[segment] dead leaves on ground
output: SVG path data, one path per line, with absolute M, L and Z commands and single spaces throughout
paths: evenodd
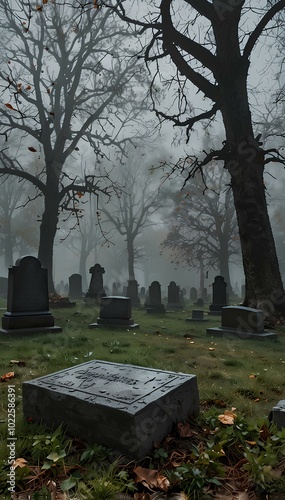
M 12 372 L 7 372 L 6 374 L 2 375 L 0 379 L 2 381 L 0 382 L 5 382 L 10 380 L 15 377 L 15 373 L 11 371 Z
M 135 483 L 140 483 L 151 491 L 155 489 L 159 489 L 166 492 L 170 488 L 170 483 L 168 479 L 164 476 L 160 475 L 158 470 L 149 469 L 138 466 L 133 470 Z

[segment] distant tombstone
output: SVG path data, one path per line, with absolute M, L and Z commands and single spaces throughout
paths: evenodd
M 38 259 L 32 256 L 25 256 L 17 260 L 15 266 L 9 267 L 8 284 L 8 288 L 7 311 L 2 318 L 2 326 L 1 333 L 22 334 L 26 334 L 42 332 L 59 332 L 63 330 L 60 327 L 54 326 L 54 318 L 49 311 L 49 299 L 48 290 L 47 269 L 42 267 Z
M 203 288 L 201 297 L 205 303 L 206 302 L 208 301 L 208 295 L 207 288 Z
M 181 304 L 180 289 L 178 285 L 173 281 L 171 281 L 168 287 L 168 296 L 167 309 L 181 309 L 183 308 L 183 304 Z
M 57 294 L 60 295 L 60 284 L 57 284 L 55 288 Z
M 89 288 L 84 298 L 88 301 L 94 301 L 98 304 L 102 303 L 101 302 L 101 298 L 105 296 L 106 296 L 106 294 L 103 285 L 103 274 L 105 273 L 105 269 L 99 264 L 97 262 L 94 266 L 89 269 L 89 271 L 91 275 L 91 279 L 90 283 Z
M 132 306 L 136 307 L 140 307 L 140 300 L 138 294 L 138 284 L 136 280 L 130 280 L 128 281 L 127 292 L 127 296 L 131 298 L 131 300 Z
M 8 288 L 8 278 L 6 277 L 0 277 L 0 297 L 5 299 L 7 298 Z
M 139 295 L 139 297 L 141 300 L 145 300 L 146 292 L 145 287 L 141 287 Z
M 67 282 L 64 286 L 64 295 L 68 296 L 69 294 L 69 286 Z
M 235 282 L 234 290 L 234 294 L 235 293 L 237 297 L 240 297 L 240 290 L 238 284 L 238 282 Z
M 209 309 L 209 314 L 214 315 L 220 315 L 223 307 L 227 306 L 228 303 L 227 298 L 227 291 L 226 293 L 227 284 L 222 276 L 216 276 L 212 285 L 212 304 L 210 304 Z
M 118 287 L 116 282 L 113 282 L 112 287 L 112 296 L 116 296 L 119 295 L 118 291 Z
M 204 307 L 204 302 L 202 298 L 198 298 L 197 301 L 196 303 L 195 301 L 195 306 L 202 307 L 200 308 Z
M 194 287 L 193 286 L 190 290 L 190 301 L 193 302 L 197 301 L 197 289 Z
M 276 339 L 278 335 L 264 330 L 263 312 L 261 310 L 240 306 L 227 306 L 222 308 L 221 327 L 211 328 L 207 328 L 207 333 L 212 335 L 221 336 L 228 334 L 244 339 L 254 339 L 258 340 L 269 339 Z
M 204 311 L 202 310 L 192 310 L 192 317 L 190 318 L 186 318 L 185 321 L 192 322 L 205 322 L 209 321 L 208 319 L 204 318 Z
M 60 293 L 59 291 L 60 295 L 62 295 L 64 294 L 64 289 L 65 285 L 63 280 L 61 280 L 60 283 Z
M 98 328 L 102 326 L 120 327 L 124 327 L 133 328 L 139 327 L 139 325 L 135 323 L 132 317 L 132 308 L 131 301 L 130 297 L 114 296 L 106 296 L 101 298 L 100 311 L 100 317 L 98 318 L 96 323 L 89 324 L 89 328 Z
M 72 298 L 82 298 L 82 278 L 80 274 L 74 274 L 69 277 L 69 297 Z
M 147 308 L 147 313 L 152 314 L 150 313 L 163 314 L 165 313 L 165 307 L 163 303 L 162 305 L 161 298 L 161 286 L 159 282 L 158 281 L 154 281 L 149 287 L 148 299 Z
M 25 419 L 44 423 L 49 427 L 57 428 L 63 421 L 69 435 L 83 439 L 92 445 L 96 443 L 110 448 L 138 460 L 151 454 L 154 442 L 162 442 L 177 423 L 185 421 L 189 416 L 196 417 L 199 413 L 199 395 L 196 375 L 159 370 L 134 365 L 114 363 L 96 360 L 91 361 L 34 379 L 23 382 L 23 410 Z

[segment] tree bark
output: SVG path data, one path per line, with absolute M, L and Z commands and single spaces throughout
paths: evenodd
M 135 258 L 134 255 L 134 248 L 133 239 L 127 236 L 127 244 L 128 262 L 128 266 L 129 280 L 135 280 L 134 263 Z
M 267 209 L 264 181 L 264 153 L 253 136 L 252 124 L 247 91 L 247 71 L 248 65 L 239 57 L 227 59 L 227 71 L 222 71 L 219 83 L 222 96 L 220 103 L 226 134 L 228 149 L 228 156 L 225 162 L 225 167 L 229 170 L 231 177 L 231 184 L 238 223 L 246 286 L 246 295 L 244 301 L 245 306 L 262 309 L 266 316 L 274 316 L 277 311 L 285 312 L 285 298 L 272 231 Z

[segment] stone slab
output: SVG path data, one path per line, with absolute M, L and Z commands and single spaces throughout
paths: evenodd
M 26 418 L 31 418 L 36 422 L 42 421 L 49 426 L 58 426 L 63 422 L 69 434 L 79 437 L 91 443 L 103 444 L 139 460 L 151 452 L 153 441 L 160 441 L 171 431 L 174 424 L 184 419 L 190 414 L 197 415 L 199 411 L 199 396 L 196 375 L 157 370 L 135 366 L 94 360 L 83 364 L 32 380 L 23 383 L 23 410 Z
M 208 334 L 221 337 L 222 336 L 229 335 L 237 337 L 241 339 L 248 339 L 265 340 L 270 339 L 275 341 L 278 337 L 276 333 L 270 332 L 265 331 L 261 333 L 245 332 L 246 331 L 237 330 L 233 328 L 223 327 L 215 327 L 211 328 L 207 328 L 207 334 Z
M 272 410 L 270 413 L 269 417 L 270 421 L 274 423 L 277 427 L 280 430 L 285 427 L 285 400 L 280 400 L 276 406 L 272 408 Z
M 131 328 L 139 328 L 139 324 L 135 323 L 132 319 L 128 320 L 112 319 L 113 320 L 107 319 L 97 318 L 97 322 L 88 325 L 89 329 L 104 327 L 110 327 Z

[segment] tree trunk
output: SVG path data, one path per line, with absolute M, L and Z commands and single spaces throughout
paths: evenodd
M 53 279 L 53 251 L 54 241 L 57 229 L 58 219 L 59 200 L 58 195 L 58 186 L 50 183 L 45 194 L 44 210 L 40 227 L 40 240 L 38 254 L 38 258 L 42 266 L 48 269 L 48 287 L 50 293 L 55 293 L 55 289 Z
M 128 268 L 129 280 L 135 280 L 134 263 L 135 258 L 134 257 L 134 248 L 133 239 L 127 236 L 127 243 L 128 263 Z
M 273 236 L 267 209 L 264 181 L 264 153 L 253 136 L 252 124 L 246 86 L 248 64 L 244 64 L 238 59 L 226 62 L 228 71 L 221 71 L 220 84 L 222 96 L 220 104 L 225 128 L 228 148 L 225 166 L 229 171 L 231 176 L 231 183 L 238 223 L 245 277 L 246 291 L 244 305 L 262 309 L 266 316 L 274 316 L 277 311 L 285 312 L 285 298 Z

